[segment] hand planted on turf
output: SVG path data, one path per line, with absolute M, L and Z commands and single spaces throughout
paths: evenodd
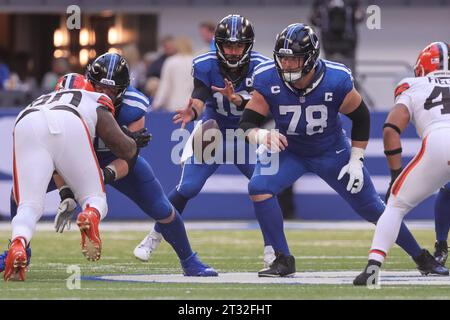
M 54 227 L 56 231 L 56 232 L 63 233 L 63 232 L 67 225 L 67 230 L 70 230 L 71 224 L 71 219 L 76 210 L 77 204 L 74 198 L 67 198 L 63 200 L 62 200 L 57 210 L 57 213 L 54 220 Z

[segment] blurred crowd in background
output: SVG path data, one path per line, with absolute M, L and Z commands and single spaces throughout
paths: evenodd
M 199 23 L 199 35 L 205 45 L 194 52 L 191 39 L 183 36 L 165 35 L 159 40 L 157 51 L 141 53 L 135 43 L 126 44 L 118 48 L 120 53 L 128 62 L 132 79 L 130 84 L 154 99 L 152 106 L 152 110 L 172 111 L 184 105 L 191 94 L 193 83 L 191 75 L 192 61 L 196 55 L 215 49 L 214 44 L 214 33 L 217 22 L 209 21 Z M 18 93 L 35 92 L 48 92 L 53 90 L 59 77 L 70 72 L 84 73 L 84 70 L 80 70 L 80 66 L 71 64 L 69 59 L 64 57 L 54 58 L 51 64 L 51 69 L 40 78 L 36 76 L 33 68 L 34 62 L 29 54 L 23 52 L 9 56 L 5 50 L 0 49 L 0 91 L 6 91 Z
M 131 85 L 153 99 L 152 110 L 158 110 L 172 112 L 186 104 L 193 88 L 191 72 L 193 58 L 198 55 L 215 49 L 214 36 L 217 21 L 203 21 L 198 24 L 198 35 L 204 47 L 193 49 L 192 40 L 199 40 L 182 36 L 167 34 L 159 38 L 157 51 L 151 52 L 140 52 L 136 42 L 127 43 L 115 48 L 128 62 L 131 75 Z M 0 106 L 20 106 L 26 101 L 42 93 L 52 91 L 58 78 L 63 75 L 70 72 L 84 73 L 83 67 L 76 63 L 77 60 L 66 57 L 53 58 L 51 69 L 43 74 L 38 75 L 34 67 L 35 63 L 30 55 L 25 52 L 7 55 L 7 51 L 0 49 L 0 91 L 10 91 L 9 95 L 0 94 L 4 98 Z M 357 43 L 356 25 L 361 22 L 364 14 L 359 7 L 359 0 L 315 0 L 312 7 L 310 22 L 313 26 L 321 30 L 323 53 L 326 58 L 345 63 L 355 72 L 355 55 Z M 23 97 L 17 103 L 7 97 L 15 95 Z

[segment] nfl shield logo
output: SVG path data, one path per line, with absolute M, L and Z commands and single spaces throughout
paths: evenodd
M 305 103 L 305 97 L 303 96 L 302 95 L 299 99 L 300 103 Z

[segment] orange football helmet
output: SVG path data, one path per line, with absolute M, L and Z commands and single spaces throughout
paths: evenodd
M 450 47 L 448 43 L 444 42 L 433 42 L 423 49 L 418 58 L 416 64 L 414 68 L 414 72 L 416 77 L 426 76 L 428 73 L 439 70 L 445 71 L 449 71 L 450 59 Z
M 80 89 L 90 91 L 95 91 L 92 85 L 83 75 L 75 73 L 69 73 L 59 78 L 55 87 L 55 91 L 66 89 Z

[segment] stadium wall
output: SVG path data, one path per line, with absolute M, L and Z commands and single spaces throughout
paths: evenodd
M 185 219 L 254 219 L 253 209 L 247 193 L 247 179 L 239 173 L 233 165 L 223 165 L 208 181 L 199 196 L 189 203 L 184 214 Z M 356 220 L 360 218 L 351 208 L 324 183 L 314 175 L 305 175 L 296 182 L 294 186 L 297 217 L 308 220 Z M 172 149 L 179 141 L 171 141 L 172 132 L 177 127 L 171 123 L 172 114 L 155 112 L 147 115 L 147 126 L 152 133 L 153 138 L 149 146 L 141 151 L 141 155 L 147 159 L 152 166 L 166 193 L 167 193 L 178 183 L 181 172 L 181 167 L 172 163 L 171 158 Z M 12 131 L 15 118 L 18 113 L 18 108 L 1 108 L 0 113 L 0 218 L 9 219 L 9 199 L 12 180 Z M 382 135 L 382 125 L 386 117 L 386 113 L 372 113 L 371 139 L 366 154 L 365 164 L 372 176 L 376 189 L 383 198 L 390 179 L 389 172 L 383 152 Z M 109 209 L 108 219 L 146 219 L 147 217 L 137 206 L 107 185 Z M 403 135 L 403 147 L 405 158 L 408 162 L 420 147 L 420 142 L 415 133 L 414 129 L 410 126 Z M 415 209 L 408 215 L 408 219 L 431 219 L 433 215 L 434 196 Z M 55 191 L 47 196 L 46 203 L 45 216 L 52 217 L 59 202 L 59 196 Z M 343 116 L 344 125 L 350 134 L 350 122 Z

